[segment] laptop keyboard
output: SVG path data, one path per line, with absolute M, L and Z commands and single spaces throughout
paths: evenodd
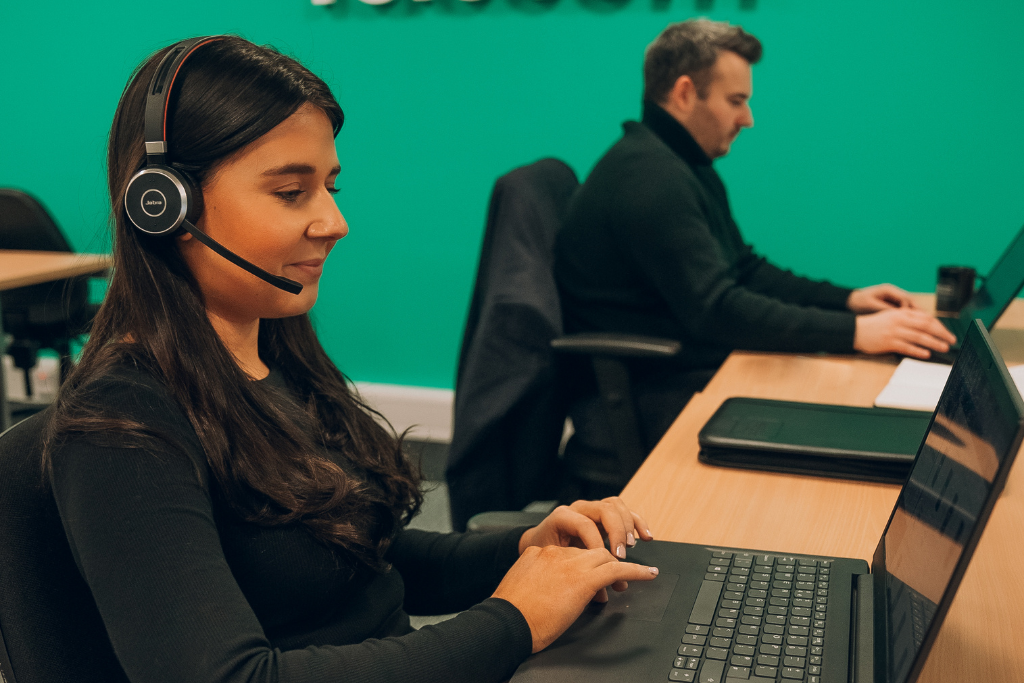
M 715 551 L 709 564 L 667 680 L 691 683 L 790 683 L 795 682 L 820 683 L 831 560 L 722 551 Z

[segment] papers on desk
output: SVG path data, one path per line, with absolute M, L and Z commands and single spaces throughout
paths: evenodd
M 905 358 L 901 362 L 887 384 L 875 399 L 874 406 L 881 407 L 926 411 L 930 412 L 934 411 L 951 370 L 951 365 L 928 362 Z M 1009 368 L 1009 373 L 1019 391 L 1024 392 L 1024 365 Z

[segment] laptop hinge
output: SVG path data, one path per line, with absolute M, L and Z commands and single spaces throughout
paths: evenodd
M 853 626 L 851 630 L 851 649 L 849 683 L 874 683 L 875 676 L 874 665 L 874 583 L 872 574 L 860 574 L 855 577 L 853 601 Z

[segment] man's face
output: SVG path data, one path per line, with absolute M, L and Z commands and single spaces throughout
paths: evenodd
M 734 52 L 722 51 L 713 67 L 713 77 L 705 99 L 698 98 L 690 115 L 683 124 L 708 156 L 713 159 L 723 156 L 729 152 L 732 143 L 742 129 L 753 126 L 753 118 L 749 103 L 752 92 L 752 73 L 750 64 Z

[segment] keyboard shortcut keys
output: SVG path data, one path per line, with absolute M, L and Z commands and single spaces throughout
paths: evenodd
M 715 551 L 707 567 L 668 679 L 690 683 L 820 683 L 827 612 L 831 560 Z

